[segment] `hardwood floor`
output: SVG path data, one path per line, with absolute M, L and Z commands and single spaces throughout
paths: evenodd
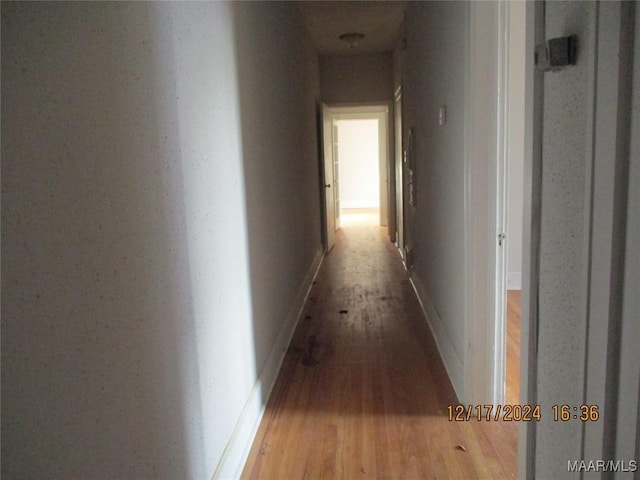
M 341 225 L 346 228 L 353 226 L 377 226 L 380 222 L 380 212 L 379 208 L 364 208 L 360 209 L 341 209 Z
M 506 375 L 505 404 L 519 404 L 520 368 L 520 356 L 521 292 L 518 290 L 507 291 L 507 354 Z
M 517 423 L 513 422 L 474 421 L 450 422 L 446 406 L 457 404 L 456 398 L 397 251 L 388 240 L 385 229 L 375 226 L 353 225 L 339 230 L 336 244 L 325 260 L 301 317 L 244 469 L 242 478 L 279 479 L 433 479 L 516 478 Z

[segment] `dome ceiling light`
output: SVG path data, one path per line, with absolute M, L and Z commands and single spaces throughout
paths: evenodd
M 349 33 L 345 33 L 339 36 L 339 39 L 343 42 L 350 48 L 354 48 L 364 39 L 365 35 L 361 33 L 355 32 L 351 32 Z

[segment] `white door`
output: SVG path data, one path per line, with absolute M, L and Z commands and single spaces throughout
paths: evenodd
M 389 170 L 388 133 L 388 112 L 383 114 L 378 114 L 378 136 L 379 168 L 379 179 L 380 183 L 379 188 L 380 192 L 379 213 L 379 224 L 385 227 L 389 227 L 389 192 L 390 188 L 389 181 Z
M 329 251 L 333 246 L 335 242 L 335 233 L 337 228 L 336 221 L 336 207 L 340 205 L 336 203 L 336 197 L 334 185 L 334 170 L 336 166 L 334 162 L 334 149 L 333 132 L 334 128 L 331 114 L 327 105 L 323 104 L 322 112 L 323 134 L 323 154 L 324 176 L 325 203 L 326 221 L 326 237 L 327 241 L 326 250 Z
M 404 207 L 403 186 L 403 164 L 402 155 L 403 149 L 402 138 L 402 103 L 401 88 L 399 87 L 395 94 L 394 105 L 394 110 L 395 150 L 394 154 L 395 176 L 396 227 L 396 245 L 404 259 L 404 216 L 403 211 Z

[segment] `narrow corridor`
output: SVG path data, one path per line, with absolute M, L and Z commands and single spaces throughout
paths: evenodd
M 420 307 L 395 247 L 388 239 L 386 228 L 346 220 L 345 227 L 338 232 L 336 244 L 324 261 L 301 317 L 244 469 L 243 478 L 279 479 L 326 478 L 421 478 L 515 478 L 516 466 L 517 425 L 513 422 L 449 422 L 447 406 L 457 401 Z

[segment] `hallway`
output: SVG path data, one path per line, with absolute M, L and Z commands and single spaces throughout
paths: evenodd
M 360 221 L 352 222 L 346 217 L 334 247 L 325 259 L 304 309 L 245 466 L 242 478 L 422 478 L 515 478 L 516 467 L 517 423 L 449 422 L 447 406 L 458 403 L 398 253 L 386 234 L 386 229 Z
M 640 141 L 640 12 L 637 2 L 478 2 L 468 1 L 297 2 L 5 2 L 1 3 L 2 309 L 2 367 L 1 476 L 7 479 L 223 480 L 245 478 L 296 480 L 300 478 L 513 478 L 516 474 L 524 480 L 566 477 L 572 461 L 616 460 L 608 469 L 637 469 L 640 446 Z M 330 255 L 324 256 L 329 189 L 340 199 L 340 180 L 327 182 L 320 147 L 324 142 L 323 107 L 387 105 L 389 138 L 385 203 L 389 228 L 345 224 Z M 467 404 L 500 403 L 501 371 L 495 367 L 518 351 L 520 380 L 507 385 L 507 401 L 542 408 L 540 422 L 448 421 L 456 394 Z M 502 312 L 502 271 L 508 288 L 522 289 L 518 307 L 507 308 L 521 318 L 520 331 L 496 329 L 496 312 Z M 412 267 L 409 279 L 389 238 L 395 238 Z M 562 48 L 569 65 L 551 65 L 550 46 Z M 522 205 L 522 219 L 502 218 L 506 205 Z M 433 336 L 412 289 L 412 282 L 432 322 Z M 520 252 L 520 261 L 497 262 L 505 252 Z M 562 404 L 574 407 L 573 417 L 563 421 Z M 586 405 L 589 419 L 576 415 Z

